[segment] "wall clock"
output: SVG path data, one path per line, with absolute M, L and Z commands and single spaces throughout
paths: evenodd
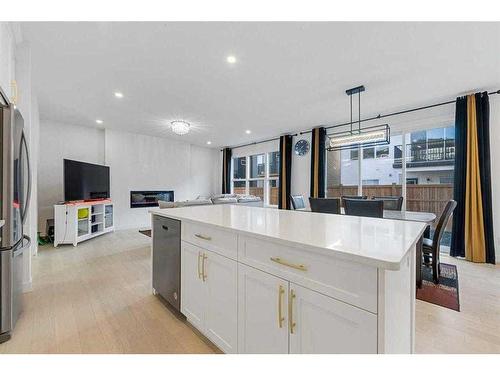
M 306 140 L 304 139 L 300 139 L 302 140 L 297 141 L 294 148 L 295 154 L 299 156 L 303 156 L 307 154 L 309 152 L 310 146 L 309 142 Z

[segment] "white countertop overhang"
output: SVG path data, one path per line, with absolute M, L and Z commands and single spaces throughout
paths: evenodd
M 294 211 L 226 204 L 222 205 L 198 206 L 162 209 L 151 209 L 149 213 L 183 221 L 204 224 L 294 247 L 338 257 L 345 260 L 353 261 L 379 268 L 391 270 L 399 270 L 401 262 L 409 250 L 414 246 L 425 230 L 427 224 L 419 222 L 339 215 L 327 214 L 299 211 Z

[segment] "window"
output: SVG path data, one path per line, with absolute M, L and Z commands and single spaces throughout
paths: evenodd
M 232 186 L 234 194 L 248 194 L 257 196 L 261 198 L 266 206 L 274 206 L 278 204 L 279 176 L 280 155 L 279 151 L 253 155 L 234 158 L 232 159 L 233 171 Z
M 377 179 L 363 179 L 362 182 L 363 185 L 379 185 L 379 180 Z
M 269 160 L 269 177 L 279 177 L 280 154 L 280 153 L 281 152 L 277 151 L 276 152 L 272 152 L 268 154 Z
M 250 156 L 250 177 L 251 179 L 256 178 L 264 178 L 265 176 L 265 154 L 261 154 L 259 155 L 254 155 Z
M 389 156 L 389 146 L 378 146 L 376 149 L 376 157 L 379 158 L 388 158 Z
M 373 159 L 375 154 L 375 150 L 374 147 L 370 147 L 368 148 L 364 148 L 363 151 L 363 158 L 366 159 Z
M 327 197 L 335 197 L 346 195 L 385 196 L 402 196 L 405 187 L 406 198 L 402 205 L 409 211 L 430 212 L 439 217 L 447 201 L 453 197 L 455 145 L 455 127 L 451 126 L 431 128 L 399 134 L 391 134 L 391 144 L 363 148 L 363 156 L 360 160 L 358 149 L 327 152 Z M 441 249 L 445 252 L 450 243 L 451 219 L 446 228 L 446 232 L 443 237 Z
M 246 194 L 246 181 L 234 181 L 233 184 L 233 193 L 236 194 Z
M 407 178 L 406 181 L 407 185 L 413 185 L 418 184 L 418 178 Z
M 244 157 L 240 157 L 238 158 L 234 158 L 233 161 L 233 179 L 245 179 L 246 177 L 246 158 Z

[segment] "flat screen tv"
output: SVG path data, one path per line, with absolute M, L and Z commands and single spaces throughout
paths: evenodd
M 105 166 L 88 163 L 72 160 L 64 159 L 64 191 L 65 201 L 100 199 L 110 198 L 110 174 L 109 167 Z

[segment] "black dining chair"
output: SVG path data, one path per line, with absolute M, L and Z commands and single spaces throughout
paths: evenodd
M 360 196 L 356 195 L 354 196 L 344 195 L 346 196 L 341 196 L 342 201 L 344 199 L 367 199 L 367 196 Z
M 439 283 L 440 267 L 440 261 L 439 257 L 440 251 L 440 243 L 446 227 L 451 216 L 457 204 L 457 202 L 453 200 L 449 200 L 443 210 L 440 216 L 434 232 L 433 239 L 424 238 L 422 248 L 423 256 L 423 260 L 424 265 L 432 267 L 433 283 Z
M 352 196 L 348 195 L 343 195 L 345 196 L 341 196 L 341 206 L 345 208 L 344 200 L 347 199 L 354 199 L 361 200 L 369 198 L 367 196 L 363 196 L 353 195 Z
M 359 216 L 381 218 L 383 218 L 384 201 L 380 200 L 343 199 L 346 215 Z
M 333 214 L 340 214 L 340 198 L 311 198 L 310 196 L 309 200 L 311 211 L 314 212 Z
M 382 200 L 384 203 L 384 210 L 401 211 L 403 202 L 403 197 L 401 196 L 373 196 L 372 199 L 378 200 Z
M 301 195 L 292 195 L 291 198 L 291 204 L 293 209 L 296 210 L 304 210 L 305 208 L 305 201 L 303 196 Z

